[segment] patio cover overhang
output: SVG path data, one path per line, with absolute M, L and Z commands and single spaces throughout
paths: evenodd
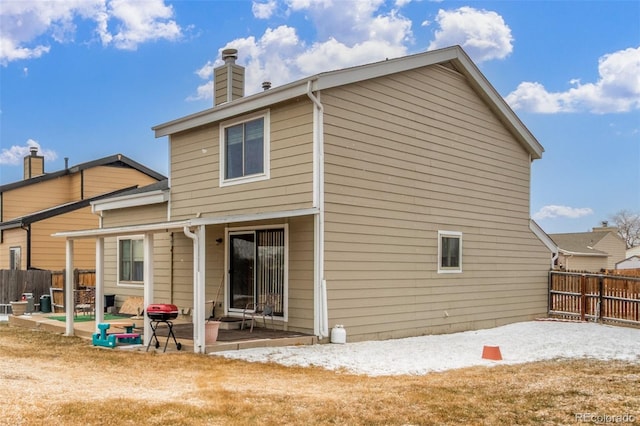
M 319 215 L 319 208 L 305 209 L 203 218 L 199 218 L 146 224 L 61 232 L 53 234 L 52 236 L 66 238 L 66 271 L 73 270 L 74 240 L 83 239 L 96 239 L 96 290 L 95 313 L 96 326 L 104 320 L 104 238 L 112 237 L 143 234 L 144 257 L 143 290 L 143 303 L 145 308 L 153 302 L 154 286 L 153 271 L 153 238 L 154 234 L 172 231 L 180 231 L 193 240 L 193 290 L 194 304 L 193 308 L 194 352 L 205 353 L 205 303 L 206 239 L 205 229 L 207 225 L 215 225 L 313 215 Z M 66 336 L 74 335 L 73 298 L 73 291 L 65 291 Z M 145 312 L 144 333 L 144 345 L 148 344 L 152 332 Z M 73 274 L 66 274 L 65 289 L 74 289 Z M 324 315 L 316 310 L 315 316 Z

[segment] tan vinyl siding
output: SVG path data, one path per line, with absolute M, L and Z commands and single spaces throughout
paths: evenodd
M 70 180 L 68 176 L 64 176 L 59 178 L 17 188 L 2 193 L 3 201 L 3 214 L 2 218 L 6 221 L 15 218 L 23 216 L 75 200 L 70 192 L 69 185 Z
M 103 220 L 103 228 L 119 226 L 134 225 L 163 222 L 167 221 L 168 208 L 166 203 L 159 203 L 150 205 L 137 207 L 133 207 L 114 210 L 109 210 L 102 212 Z
M 65 268 L 66 262 L 66 239 L 51 236 L 55 233 L 74 230 L 95 228 L 97 224 L 97 218 L 91 211 L 91 207 L 87 207 L 43 220 L 31 224 L 31 267 L 50 270 L 60 270 Z M 95 241 L 82 239 L 74 241 L 74 268 L 85 269 L 95 269 Z
M 203 217 L 298 209 L 311 207 L 312 199 L 312 104 L 304 98 L 295 102 L 274 107 L 270 111 L 270 179 L 266 180 L 223 187 L 219 187 L 219 125 L 204 126 L 194 130 L 173 135 L 170 142 L 171 152 L 172 220 L 193 217 L 198 213 Z
M 595 249 L 605 252 L 609 255 L 607 260 L 606 269 L 615 269 L 615 264 L 625 259 L 626 257 L 626 243 L 614 233 L 609 233 L 594 246 Z
M 142 187 L 157 182 L 157 180 L 136 170 L 131 168 L 108 166 L 100 166 L 87 169 L 82 172 L 83 186 L 83 198 L 88 198 L 110 192 L 119 189 L 134 186 Z
M 302 217 L 289 219 L 289 241 L 288 300 L 288 330 L 312 333 L 314 326 L 313 320 L 314 308 L 313 298 L 314 294 L 314 275 L 313 271 L 314 265 L 314 220 L 313 216 Z
M 546 313 L 546 276 L 551 255 L 529 229 L 529 156 L 460 75 L 444 67 L 434 66 L 327 91 L 320 94 L 325 110 L 325 275 L 327 280 L 330 327 L 339 322 L 347 327 L 350 340 L 397 337 L 483 327 L 532 318 Z M 462 232 L 462 274 L 437 274 L 437 230 Z
M 607 256 L 589 256 L 571 255 L 571 256 L 560 254 L 558 260 L 560 265 L 568 271 L 585 272 L 590 272 L 594 273 L 602 271 L 600 270 L 606 268 L 608 263 Z
M 154 256 L 154 300 L 158 303 L 172 303 L 171 286 L 172 256 L 171 243 L 175 233 L 165 232 L 153 234 L 154 242 L 153 246 Z M 167 203 L 160 203 L 151 205 L 113 210 L 103 211 L 103 227 L 109 227 L 163 222 L 167 220 Z M 117 268 L 117 238 L 105 238 L 105 294 L 116 294 L 116 305 L 120 306 L 130 296 L 143 297 L 143 290 L 142 286 L 137 287 L 129 285 L 118 285 Z

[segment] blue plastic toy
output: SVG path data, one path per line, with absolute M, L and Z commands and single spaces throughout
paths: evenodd
M 136 324 L 126 326 L 126 333 L 106 333 L 112 324 L 107 323 L 99 323 L 98 326 L 99 332 L 93 333 L 92 340 L 94 346 L 101 346 L 113 348 L 119 343 L 128 344 L 140 344 L 142 343 L 140 334 L 132 332 Z

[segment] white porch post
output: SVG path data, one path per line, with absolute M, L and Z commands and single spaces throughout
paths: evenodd
M 71 239 L 67 239 L 66 243 L 65 290 L 65 301 L 66 325 L 65 336 L 74 336 L 74 286 L 73 273 L 74 255 L 74 241 Z
M 154 266 L 153 249 L 154 235 L 151 233 L 145 233 L 144 238 L 144 260 L 143 283 L 144 288 L 143 291 L 143 303 L 145 312 L 143 322 L 144 320 L 144 344 L 147 346 L 150 340 L 152 332 L 146 311 L 149 304 L 153 303 L 154 287 Z
M 95 316 L 96 332 L 99 332 L 98 324 L 103 322 L 104 318 L 104 238 L 97 238 L 96 241 L 95 277 L 96 281 L 95 296 Z

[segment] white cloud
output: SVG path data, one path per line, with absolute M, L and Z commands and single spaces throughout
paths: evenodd
M 436 21 L 440 28 L 435 31 L 435 39 L 429 44 L 429 50 L 446 47 L 453 45 L 460 45 L 473 60 L 478 63 L 494 59 L 502 59 L 509 55 L 513 50 L 511 30 L 500 15 L 493 11 L 479 10 L 466 6 L 453 10 L 439 10 Z
M 397 46 L 385 41 L 378 41 L 374 40 L 358 43 L 352 46 L 348 46 L 334 39 L 331 39 L 323 43 L 317 43 L 311 46 L 310 49 L 299 55 L 295 62 L 299 69 L 305 74 L 313 74 L 325 71 L 363 64 L 369 62 L 374 58 L 378 60 L 385 57 L 392 57 L 401 56 L 406 53 L 406 49 L 402 46 Z
M 539 211 L 532 215 L 532 219 L 536 220 L 549 219 L 558 217 L 562 217 L 574 219 L 593 214 L 593 210 L 590 208 L 576 208 L 565 206 L 553 205 L 549 205 L 541 208 Z
M 287 14 L 296 13 L 304 13 L 317 32 L 316 42 L 310 45 L 301 40 L 295 28 L 285 25 L 267 29 L 262 36 L 241 38 L 229 42 L 223 48 L 232 47 L 238 49 L 239 55 L 238 63 L 246 67 L 246 95 L 262 90 L 261 83 L 266 80 L 271 81 L 273 86 L 281 85 L 306 76 L 331 69 L 337 69 L 382 60 L 389 57 L 397 57 L 407 54 L 407 44 L 412 42 L 411 21 L 399 14 L 396 9 L 385 13 L 377 11 L 384 4 L 384 0 L 363 0 L 352 2 L 346 7 L 344 1 L 328 0 L 286 0 Z M 189 100 L 212 98 L 211 81 L 197 87 L 196 94 L 189 96 Z M 213 67 L 223 64 L 218 56 L 212 66 L 206 65 L 196 72 L 201 78 L 211 79 Z
M 181 29 L 173 19 L 173 7 L 165 5 L 163 0 L 130 1 L 126 0 L 60 0 L 54 1 L 25 0 L 21 1 L 3 1 L 0 10 L 0 26 L 2 30 L 0 37 L 0 64 L 5 65 L 15 60 L 34 59 L 50 52 L 52 43 L 66 43 L 73 42 L 76 35 L 77 25 L 82 19 L 95 25 L 95 32 L 104 45 L 112 45 L 119 49 L 134 50 L 141 43 L 161 39 L 174 40 L 181 37 Z M 109 28 L 115 28 L 115 32 Z
M 42 149 L 39 143 L 32 139 L 28 139 L 25 145 L 21 146 L 13 145 L 9 149 L 3 148 L 0 154 L 0 164 L 7 165 L 18 165 L 22 164 L 23 158 L 30 154 L 30 147 L 38 147 L 38 154 L 44 156 L 46 160 L 52 161 L 58 158 L 57 152 L 46 149 Z
M 511 93 L 506 98 L 507 102 L 515 109 L 541 113 L 576 112 L 606 113 L 623 112 L 640 109 L 640 47 L 626 49 L 602 56 L 599 60 L 598 70 L 600 78 L 597 82 L 582 84 L 579 79 L 571 79 L 570 84 L 574 86 L 563 92 L 548 92 L 541 83 L 533 82 L 523 82 Z
M 252 12 L 255 18 L 260 19 L 268 19 L 272 16 L 276 9 L 277 5 L 276 0 L 268 0 L 264 2 L 253 1 L 252 6 Z
M 173 10 L 171 6 L 166 6 L 163 0 L 148 0 L 133 2 L 129 0 L 111 0 L 108 5 L 108 15 L 112 18 L 120 21 L 119 31 L 110 38 L 103 38 L 103 42 L 107 39 L 120 49 L 135 50 L 139 44 L 149 41 L 161 39 L 176 40 L 181 36 L 181 30 L 175 21 L 170 19 L 173 15 Z

